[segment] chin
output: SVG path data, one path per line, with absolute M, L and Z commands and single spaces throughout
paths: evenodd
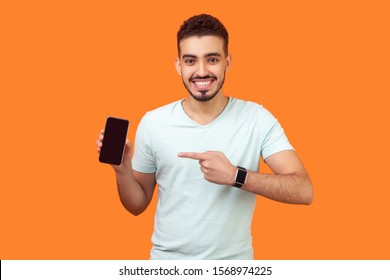
M 203 102 L 209 101 L 213 99 L 217 94 L 219 92 L 211 93 L 200 93 L 200 95 L 198 90 L 194 95 L 191 91 L 190 93 L 193 98 L 198 101 Z

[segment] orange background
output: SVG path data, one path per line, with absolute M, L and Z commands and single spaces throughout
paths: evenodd
M 309 172 L 315 187 L 315 200 L 310 207 L 281 204 L 259 197 L 253 224 L 255 255 L 256 259 L 390 259 L 390 228 L 388 224 L 390 208 L 389 159 L 389 64 L 389 6 L 382 1 L 134 1 L 2 1 L 0 5 L 1 126 L 0 259 L 148 259 L 157 194 L 145 213 L 136 218 L 124 210 L 118 198 L 113 171 L 110 167 L 99 163 L 95 140 L 108 115 L 130 119 L 131 125 L 128 136 L 132 141 L 140 119 L 146 111 L 187 96 L 173 65 L 176 54 L 176 33 L 183 20 L 195 14 L 210 13 L 221 19 L 228 29 L 231 37 L 230 50 L 233 56 L 233 65 L 227 76 L 224 92 L 228 95 L 261 103 L 279 119 Z

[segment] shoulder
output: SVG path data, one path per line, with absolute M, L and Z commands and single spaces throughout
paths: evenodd
M 260 117 L 265 117 L 272 114 L 261 104 L 251 101 L 244 100 L 236 98 L 231 98 L 232 109 L 235 113 L 251 115 L 253 116 L 256 115 Z
M 273 127 L 278 121 L 276 117 L 268 110 L 261 104 L 252 101 L 248 101 L 234 98 L 233 97 L 231 107 L 231 117 L 237 121 L 242 124 L 242 121 L 246 125 L 252 126 L 258 129 L 263 130 L 263 133 Z
M 154 109 L 149 111 L 144 115 L 143 120 L 145 121 L 160 120 L 167 117 L 172 117 L 172 115 L 176 113 L 177 106 L 181 106 L 181 104 L 182 100 L 178 100 L 173 102 Z

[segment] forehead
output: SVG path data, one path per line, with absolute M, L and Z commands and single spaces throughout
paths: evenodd
M 180 41 L 180 56 L 183 57 L 183 55 L 193 55 L 199 57 L 205 56 L 210 53 L 219 53 L 222 57 L 224 54 L 224 42 L 222 38 L 215 36 L 203 36 L 201 37 L 195 36 L 189 37 Z

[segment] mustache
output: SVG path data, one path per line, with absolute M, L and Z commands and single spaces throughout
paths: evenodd
M 191 78 L 190 77 L 190 81 L 196 80 L 209 79 L 216 79 L 216 77 L 212 75 L 209 75 L 205 76 L 201 77 L 203 76 L 195 76 Z

